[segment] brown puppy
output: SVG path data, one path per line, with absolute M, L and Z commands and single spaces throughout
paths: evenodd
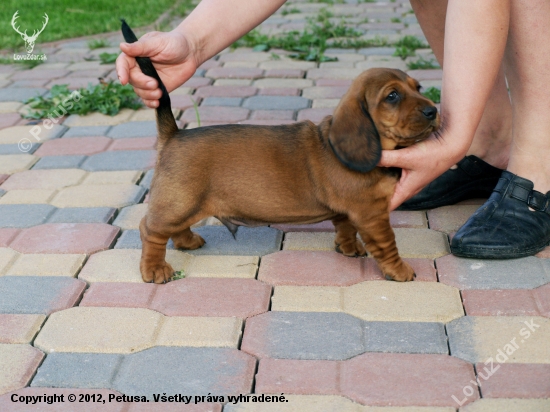
M 190 230 L 191 225 L 209 216 L 217 216 L 234 234 L 239 225 L 263 225 L 279 223 L 312 223 L 331 219 L 336 227 L 335 248 L 346 256 L 364 256 L 366 248 L 376 260 L 386 278 L 401 281 L 411 281 L 414 276 L 414 270 L 399 257 L 389 218 L 389 203 L 399 176 L 399 171 L 376 167 L 383 149 L 405 147 L 426 138 L 439 127 L 439 117 L 434 104 L 419 93 L 419 83 L 400 70 L 388 69 L 372 69 L 362 73 L 353 83 L 331 116 L 326 117 L 318 126 L 309 121 L 279 126 L 227 125 L 179 131 L 172 114 L 168 94 L 162 85 L 163 96 L 157 109 L 158 137 L 158 159 L 151 187 L 148 212 L 139 225 L 142 243 L 141 274 L 145 282 L 163 283 L 172 277 L 174 269 L 165 261 L 166 245 L 171 237 L 177 249 L 197 249 L 206 242 Z M 142 71 L 161 82 L 149 59 L 137 58 Z M 132 40 L 123 25 L 126 42 Z M 366 246 L 357 239 L 357 232 Z

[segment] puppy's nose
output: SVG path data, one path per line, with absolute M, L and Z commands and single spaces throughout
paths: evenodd
M 430 120 L 434 120 L 436 118 L 437 112 L 437 108 L 433 106 L 428 106 L 423 109 L 422 108 L 422 113 L 426 118 Z

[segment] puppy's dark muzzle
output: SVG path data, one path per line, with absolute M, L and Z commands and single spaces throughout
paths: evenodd
M 437 108 L 433 106 L 427 106 L 421 111 L 424 117 L 428 119 L 429 120 L 435 120 L 437 116 L 437 112 L 438 112 Z

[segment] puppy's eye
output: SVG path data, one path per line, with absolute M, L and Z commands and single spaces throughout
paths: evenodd
M 386 97 L 386 101 L 390 103 L 397 103 L 400 97 L 398 93 L 394 91 L 393 91 Z
M 423 87 L 419 84 L 418 84 L 416 89 L 417 89 L 418 92 L 420 92 L 420 91 L 422 88 Z

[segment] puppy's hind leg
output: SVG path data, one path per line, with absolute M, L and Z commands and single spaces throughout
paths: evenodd
M 189 227 L 171 237 L 173 241 L 175 248 L 179 249 L 183 249 L 192 250 L 197 249 L 201 247 L 205 244 L 205 240 L 201 236 L 197 234 L 192 232 Z
M 164 283 L 169 281 L 173 275 L 174 269 L 165 261 L 166 251 L 166 245 L 170 236 L 153 231 L 147 227 L 146 220 L 146 216 L 141 220 L 140 227 L 140 235 L 142 243 L 142 252 L 140 264 L 140 271 L 144 282 Z
M 367 253 L 362 243 L 357 237 L 357 230 L 346 216 L 342 215 L 332 219 L 336 231 L 335 246 L 336 251 L 345 255 L 353 257 L 360 256 L 365 256 Z

